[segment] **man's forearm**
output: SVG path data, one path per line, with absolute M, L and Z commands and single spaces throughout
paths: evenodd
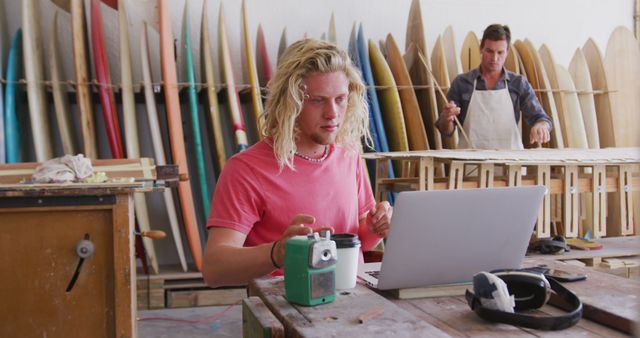
M 208 270 L 203 272 L 203 276 L 207 284 L 213 287 L 232 285 L 245 285 L 252 279 L 264 276 L 270 273 L 276 269 L 271 262 L 270 254 L 273 243 L 267 243 L 253 247 L 239 247 L 224 245 L 217 246 L 215 250 L 209 251 L 205 257 L 206 262 L 203 266 Z

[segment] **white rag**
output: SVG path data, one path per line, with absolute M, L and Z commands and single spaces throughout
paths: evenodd
M 34 183 L 51 183 L 76 182 L 82 181 L 93 174 L 93 170 L 91 160 L 84 157 L 82 153 L 77 155 L 66 155 L 62 157 L 56 158 L 46 161 L 36 168 L 36 172 L 33 174 L 32 179 Z

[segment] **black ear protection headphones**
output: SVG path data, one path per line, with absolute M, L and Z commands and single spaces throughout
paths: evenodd
M 491 273 L 481 272 L 473 276 L 473 286 L 474 292 L 466 291 L 466 299 L 471 309 L 482 318 L 486 320 L 541 330 L 561 330 L 572 326 L 578 322 L 582 315 L 583 308 L 580 300 L 576 295 L 552 278 L 547 279 L 544 275 L 539 273 L 514 270 Z M 571 309 L 567 314 L 558 316 L 538 316 L 522 314 L 514 311 L 541 308 L 548 300 L 552 291 L 570 305 Z
M 556 236 L 550 239 L 548 238 L 541 239 L 532 244 L 531 249 L 539 252 L 543 254 L 561 254 L 565 252 L 565 251 L 569 251 L 569 248 L 564 237 L 562 236 Z

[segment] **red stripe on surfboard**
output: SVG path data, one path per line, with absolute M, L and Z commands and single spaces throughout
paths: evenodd
M 108 61 L 105 54 L 100 6 L 99 0 L 92 0 L 91 5 L 91 26 L 92 43 L 94 55 L 96 75 L 98 82 L 98 88 L 104 120 L 112 156 L 114 158 L 119 159 L 124 157 L 123 152 L 118 120 L 113 93 L 110 87 L 111 82 L 110 77 Z

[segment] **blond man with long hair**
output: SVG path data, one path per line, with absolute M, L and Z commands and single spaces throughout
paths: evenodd
M 268 87 L 265 114 L 264 139 L 229 160 L 218 181 L 208 222 L 209 234 L 205 252 L 203 275 L 206 282 L 212 286 L 245 284 L 252 279 L 270 274 L 280 274 L 284 259 L 286 241 L 293 236 L 306 234 L 328 228 L 337 233 L 357 233 L 365 251 L 373 249 L 388 232 L 392 211 L 388 202 L 376 203 L 360 157 L 362 139 L 370 145 L 371 139 L 368 130 L 368 116 L 364 85 L 358 72 L 345 52 L 328 42 L 311 39 L 304 39 L 294 43 L 286 51 Z

